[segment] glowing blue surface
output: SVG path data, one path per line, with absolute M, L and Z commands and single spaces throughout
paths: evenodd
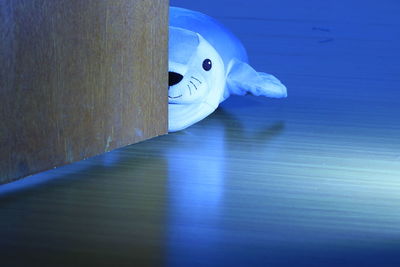
M 234 116 L 231 122 L 242 124 L 244 130 L 233 137 L 243 141 L 243 146 L 224 148 L 226 159 L 223 166 L 232 172 L 241 170 L 229 156 L 230 151 L 242 150 L 249 160 L 248 174 L 237 180 L 223 175 L 223 208 L 213 219 L 212 225 L 207 224 L 209 217 L 196 221 L 196 225 L 209 225 L 207 233 L 189 231 L 184 222 L 190 222 L 191 213 L 176 204 L 172 204 L 177 215 L 171 220 L 170 255 L 170 266 L 200 266 L 206 262 L 211 266 L 393 266 L 400 264 L 397 255 L 400 250 L 400 210 L 398 204 L 400 200 L 400 52 L 400 21 L 397 15 L 400 11 L 400 4 L 390 1 L 334 1 L 330 2 L 312 1 L 250 1 L 244 6 L 241 0 L 195 1 L 171 0 L 171 4 L 200 11 L 218 19 L 238 36 L 248 51 L 250 62 L 254 67 L 277 75 L 290 90 L 290 97 L 282 103 L 253 97 L 244 102 L 234 97 L 221 106 Z M 273 125 L 278 123 L 276 136 L 268 144 L 251 142 L 258 133 L 246 133 L 252 129 L 262 129 L 263 125 Z M 208 128 L 206 123 L 195 128 L 195 133 Z M 269 162 L 264 167 L 253 166 L 254 162 Z M 177 203 L 191 201 L 183 197 Z M 201 139 L 202 146 L 209 140 Z M 286 144 L 292 147 L 285 151 Z M 201 242 L 195 243 L 199 235 Z

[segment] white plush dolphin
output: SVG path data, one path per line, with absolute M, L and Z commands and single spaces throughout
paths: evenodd
M 277 98 L 286 97 L 287 93 L 286 88 L 279 80 L 272 75 L 256 71 L 249 65 L 246 51 L 241 43 L 234 35 L 215 20 L 208 16 L 198 12 L 176 7 L 170 7 L 169 42 L 169 88 L 168 92 L 169 106 L 169 132 L 182 130 L 203 119 L 217 109 L 218 105 L 232 94 L 241 95 L 250 94 Z

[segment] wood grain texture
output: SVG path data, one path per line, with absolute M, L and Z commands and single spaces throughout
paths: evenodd
M 0 151 L 0 184 L 20 177 L 79 160 L 152 137 L 167 133 L 167 73 L 167 45 L 168 3 L 162 0 L 152 1 L 129 0 L 107 1 L 88 0 L 88 1 L 9 0 L 0 2 L 0 61 L 2 66 L 0 72 Z

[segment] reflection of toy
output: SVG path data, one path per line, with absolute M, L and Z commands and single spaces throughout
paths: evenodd
M 248 93 L 259 96 L 259 95 L 278 98 L 287 96 L 286 87 L 277 79 L 273 76 L 265 73 L 257 72 L 247 63 L 247 54 L 241 42 L 231 33 L 215 20 L 201 13 L 181 8 L 171 7 L 170 12 L 169 41 L 169 89 L 168 93 L 169 105 L 169 131 L 172 132 L 181 130 L 201 120 L 213 112 L 221 102 L 232 94 L 244 95 Z

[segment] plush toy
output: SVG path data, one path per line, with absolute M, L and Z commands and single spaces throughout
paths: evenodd
M 232 94 L 240 95 L 251 94 L 258 96 L 264 96 L 278 98 L 287 96 L 286 87 L 276 78 L 269 74 L 255 71 L 248 63 L 248 57 L 242 44 L 233 34 L 212 18 L 201 13 L 181 8 L 171 7 L 170 12 L 169 39 L 169 88 L 168 92 L 169 106 L 169 131 L 174 132 L 184 129 L 203 119 L 217 109 L 218 105 Z

